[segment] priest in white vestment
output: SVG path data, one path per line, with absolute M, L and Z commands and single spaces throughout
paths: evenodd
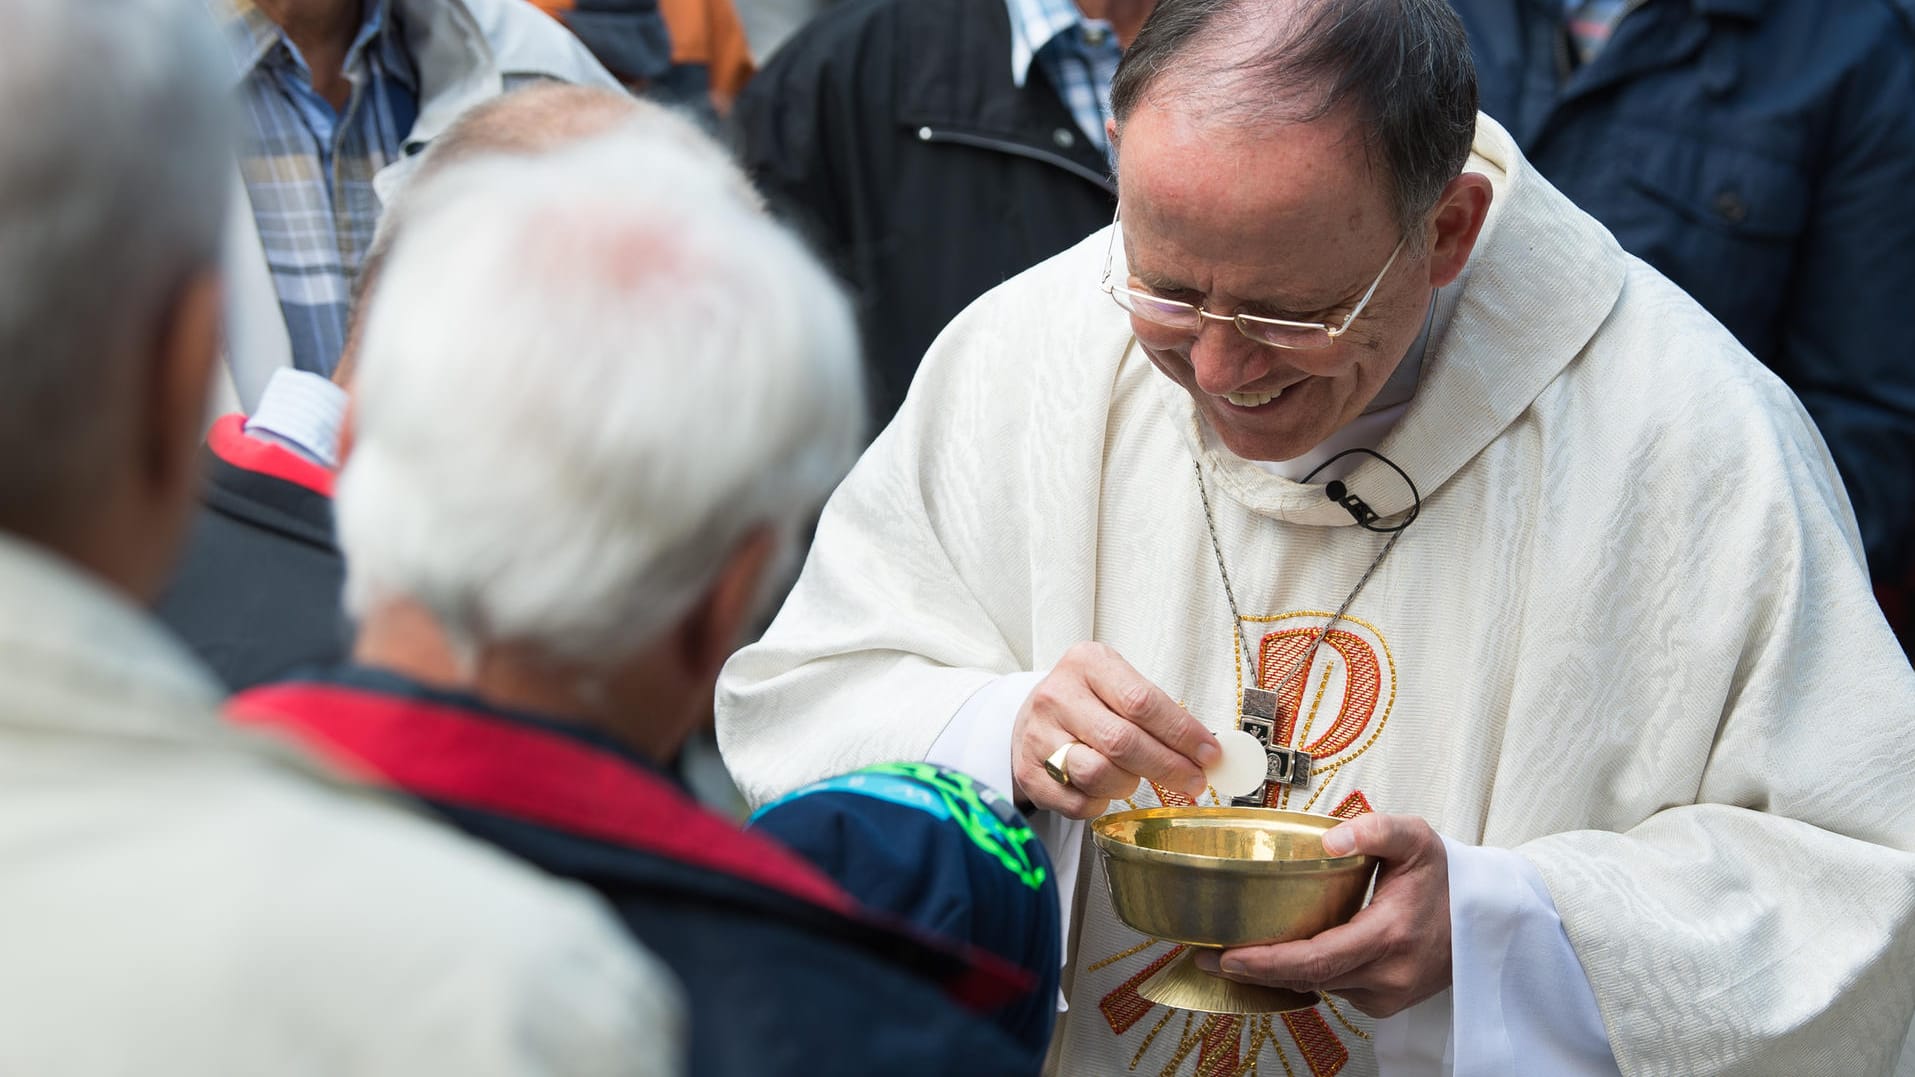
M 1507 132 L 1474 112 L 1474 78 L 1455 18 L 1441 0 L 1164 0 L 1127 55 L 1113 95 L 1122 221 L 984 296 L 949 327 L 926 358 L 903 409 L 830 502 L 801 580 L 765 639 L 734 657 L 719 687 L 724 756 L 754 802 L 865 762 L 925 757 L 966 768 L 1036 808 L 1071 907 L 1055 1071 L 1070 1074 L 1668 1073 L 1897 1073 L 1915 994 L 1915 682 L 1871 596 L 1850 505 L 1821 440 L 1797 400 L 1702 310 L 1529 169 Z M 1306 941 L 1230 951 L 1206 966 L 1232 978 L 1328 992 L 1316 1009 L 1246 1018 L 1167 1010 L 1136 991 L 1174 952 L 1117 920 L 1081 821 L 1108 809 L 1218 800 L 1202 773 L 1254 687 L 1276 694 L 1276 743 L 1309 754 L 1308 781 L 1268 786 L 1266 804 L 1352 818 L 1333 838 L 1385 861 L 1372 903 L 1347 926 Z

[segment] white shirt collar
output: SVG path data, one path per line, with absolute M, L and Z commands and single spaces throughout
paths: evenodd
M 344 390 L 326 378 L 310 372 L 281 367 L 274 373 L 244 429 L 249 436 L 283 446 L 311 462 L 335 471 L 339 463 L 338 448 L 347 402 Z

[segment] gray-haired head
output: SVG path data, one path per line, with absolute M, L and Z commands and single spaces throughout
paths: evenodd
M 64 512 L 132 452 L 127 427 L 151 344 L 186 283 L 215 264 L 233 171 L 227 57 L 202 7 L 191 0 L 0 0 L 0 245 L 0 527 L 18 530 Z
M 1118 66 L 1112 89 L 1112 110 L 1119 129 L 1140 104 L 1176 102 L 1211 121 L 1246 125 L 1310 123 L 1348 107 L 1406 232 L 1416 232 L 1423 216 L 1466 164 L 1474 135 L 1478 101 L 1476 78 L 1461 20 L 1446 0 L 1301 0 L 1277 5 L 1259 0 L 1161 0 Z
M 369 302 L 354 396 L 358 426 L 335 500 L 340 541 L 348 566 L 347 605 L 363 618 L 398 600 L 420 604 L 470 658 L 491 647 L 514 647 L 603 671 L 626 659 L 692 607 L 748 534 L 763 527 L 795 549 L 805 523 L 849 466 L 862 442 L 862 397 L 855 326 L 845 296 L 795 239 L 728 187 L 732 166 L 699 148 L 622 127 L 582 144 L 528 157 L 489 155 L 436 175 L 404 197 L 412 207 Z

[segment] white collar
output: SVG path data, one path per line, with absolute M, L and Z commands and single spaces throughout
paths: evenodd
M 282 446 L 311 462 L 329 470 L 338 470 L 338 448 L 347 400 L 345 391 L 329 380 L 311 372 L 282 368 L 275 371 L 253 412 L 244 424 L 247 435 Z

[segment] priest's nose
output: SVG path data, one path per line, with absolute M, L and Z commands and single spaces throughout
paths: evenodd
M 1197 384 L 1204 392 L 1219 395 L 1235 391 L 1266 377 L 1275 368 L 1274 350 L 1247 339 L 1233 323 L 1207 320 L 1188 347 L 1187 355 Z

